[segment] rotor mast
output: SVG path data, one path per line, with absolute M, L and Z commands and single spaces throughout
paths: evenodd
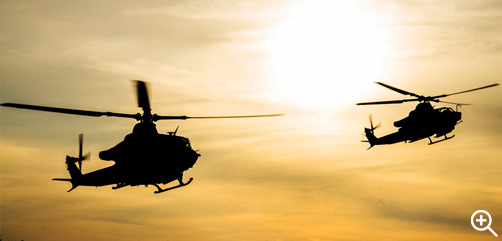
M 137 95 L 138 107 L 142 108 L 143 112 L 143 116 L 142 114 L 141 117 L 140 122 L 145 123 L 153 123 L 153 121 L 150 104 L 148 92 L 147 87 L 145 82 L 137 80 L 136 82 L 137 84 L 136 88 L 137 92 Z

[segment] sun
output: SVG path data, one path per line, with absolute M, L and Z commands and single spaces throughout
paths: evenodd
M 273 37 L 267 45 L 273 61 L 273 71 L 277 80 L 277 96 L 290 105 L 305 108 L 333 108 L 340 104 L 353 103 L 358 98 L 357 91 L 361 91 L 367 83 L 377 81 L 383 59 L 387 53 L 383 40 L 385 35 L 382 28 L 378 26 L 376 16 L 355 1 L 303 1 L 291 8 L 286 19 L 273 29 Z

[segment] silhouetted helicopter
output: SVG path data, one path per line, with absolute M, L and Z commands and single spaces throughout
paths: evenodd
M 374 126 L 370 114 L 370 127 L 364 130 L 367 140 L 371 146 L 368 149 L 376 145 L 386 145 L 404 141 L 405 142 L 412 142 L 426 138 L 429 138 L 429 145 L 453 138 L 454 135 L 449 137 L 445 134 L 451 133 L 457 124 L 461 123 L 461 112 L 448 107 L 434 108 L 430 102 L 439 102 L 458 105 L 457 107 L 465 104 L 441 101 L 438 99 L 444 97 L 483 89 L 498 86 L 498 83 L 464 91 L 449 94 L 445 94 L 434 96 L 427 96 L 419 95 L 379 82 L 375 83 L 404 95 L 409 95 L 416 98 L 409 99 L 357 103 L 358 105 L 394 104 L 415 101 L 419 102 L 415 109 L 410 112 L 408 116 L 398 121 L 394 122 L 394 126 L 399 128 L 398 131 L 379 138 L 375 137 L 374 132 L 380 125 Z M 434 135 L 435 139 L 444 136 L 444 140 L 432 141 L 430 137 Z
M 283 114 L 235 116 L 209 116 L 201 117 L 152 115 L 146 84 L 142 81 L 136 81 L 138 106 L 143 109 L 143 114 L 130 114 L 82 110 L 10 103 L 3 103 L 2 106 L 34 110 L 95 117 L 104 116 L 130 118 L 140 121 L 134 127 L 132 133 L 128 134 L 122 142 L 109 149 L 99 153 L 100 160 L 115 161 L 114 165 L 85 174 L 81 172 L 82 161 L 87 159 L 88 155 L 82 157 L 83 134 L 79 138 L 79 157 L 66 156 L 66 162 L 71 179 L 57 178 L 52 180 L 71 182 L 72 187 L 68 192 L 79 186 L 96 186 L 114 185 L 113 190 L 127 186 L 152 185 L 158 189 L 155 194 L 188 185 L 194 178 L 190 178 L 188 182 L 183 182 L 183 173 L 195 164 L 200 154 L 193 150 L 188 138 L 176 135 L 178 128 L 173 132 L 166 134 L 159 134 L 154 123 L 159 120 L 223 118 L 239 118 L 279 116 Z M 179 185 L 163 189 L 157 184 L 167 184 L 178 179 Z M 78 161 L 79 167 L 75 166 Z

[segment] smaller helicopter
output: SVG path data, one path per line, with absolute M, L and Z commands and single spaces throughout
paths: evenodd
M 429 145 L 444 141 L 452 138 L 456 135 L 448 136 L 446 135 L 453 131 L 456 125 L 462 122 L 460 112 L 449 107 L 434 108 L 430 102 L 438 102 L 457 105 L 458 106 L 470 104 L 465 104 L 442 101 L 438 99 L 450 96 L 488 88 L 498 86 L 498 83 L 464 91 L 434 96 L 425 96 L 406 91 L 380 82 L 375 82 L 384 87 L 404 95 L 409 95 L 416 98 L 409 99 L 382 101 L 357 103 L 357 105 L 399 104 L 398 103 L 417 101 L 420 103 L 411 111 L 408 116 L 398 121 L 394 122 L 394 126 L 399 128 L 398 131 L 382 137 L 377 138 L 374 134 L 374 130 L 381 126 L 379 125 L 373 126 L 371 114 L 369 118 L 370 124 L 370 128 L 365 128 L 364 132 L 367 140 L 362 142 L 369 142 L 370 146 L 368 149 L 376 145 L 388 145 L 404 141 L 405 143 L 410 142 L 414 142 L 425 138 L 429 138 Z M 437 138 L 444 136 L 442 140 L 432 141 L 431 136 Z

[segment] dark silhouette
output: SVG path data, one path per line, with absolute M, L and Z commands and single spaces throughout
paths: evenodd
M 464 91 L 453 93 L 427 97 L 406 91 L 397 88 L 380 82 L 375 82 L 378 84 L 392 90 L 404 95 L 409 95 L 416 98 L 409 99 L 371 102 L 356 103 L 358 105 L 394 104 L 414 101 L 418 101 L 419 103 L 414 110 L 411 111 L 408 116 L 398 121 L 394 122 L 394 126 L 399 128 L 397 132 L 378 138 L 374 135 L 374 131 L 381 125 L 373 126 L 371 115 L 370 117 L 370 128 L 365 128 L 365 134 L 370 146 L 368 149 L 376 145 L 386 145 L 404 141 L 405 142 L 412 142 L 426 138 L 429 138 L 429 145 L 433 144 L 453 138 L 454 135 L 449 137 L 445 134 L 452 132 L 456 125 L 462 122 L 461 117 L 461 112 L 448 107 L 442 107 L 435 109 L 430 102 L 439 102 L 451 104 L 456 104 L 458 106 L 470 104 L 465 104 L 441 101 L 438 99 L 444 97 L 483 89 L 498 86 L 498 83 Z M 432 141 L 431 136 L 438 138 L 444 135 L 444 139 L 436 141 Z
M 152 114 L 146 84 L 142 81 L 136 81 L 138 106 L 143 109 L 143 114 L 128 114 L 109 112 L 102 112 L 51 107 L 11 103 L 3 103 L 2 106 L 51 112 L 98 117 L 99 116 L 108 116 L 130 118 L 135 119 L 140 122 L 135 125 L 132 132 L 125 137 L 123 141 L 111 148 L 99 153 L 100 159 L 108 161 L 115 161 L 114 165 L 82 175 L 82 162 L 90 155 L 82 156 L 83 135 L 79 135 L 79 157 L 66 156 L 66 162 L 71 178 L 55 178 L 56 181 L 67 181 L 72 183 L 72 187 L 68 192 L 79 186 L 97 186 L 114 185 L 113 190 L 127 186 L 152 185 L 159 189 L 154 193 L 159 193 L 188 185 L 194 178 L 190 178 L 188 182 L 183 182 L 183 173 L 194 165 L 200 155 L 191 146 L 188 138 L 176 135 L 178 128 L 173 132 L 166 134 L 159 134 L 154 123 L 159 120 L 217 118 L 238 118 L 279 116 L 283 114 L 263 115 L 231 116 L 213 116 L 199 117 L 177 116 L 163 116 Z M 178 179 L 179 185 L 163 189 L 157 184 L 167 184 Z
M 154 193 L 158 193 L 187 185 L 192 181 L 192 177 L 187 183 L 182 182 L 183 172 L 194 166 L 200 154 L 192 149 L 188 138 L 178 136 L 174 133 L 166 135 L 162 134 L 153 134 L 150 130 L 141 133 L 137 131 L 137 125 L 143 125 L 142 123 L 135 125 L 135 131 L 125 137 L 125 139 L 114 147 L 99 153 L 100 158 L 107 161 L 111 160 L 116 161 L 114 165 L 92 172 L 84 174 L 81 173 L 81 166 L 77 169 L 76 162 L 80 163 L 88 157 L 86 156 L 72 157 L 66 156 L 66 162 L 71 179 L 61 178 L 52 179 L 59 181 L 68 181 L 72 183 L 72 187 L 68 192 L 79 186 L 102 186 L 116 184 L 113 189 L 121 188 L 126 186 L 149 185 L 154 185 L 158 190 Z M 160 188 L 159 184 L 166 184 L 178 179 L 179 185 L 164 189 Z M 80 147 L 82 147 L 82 138 L 80 138 Z M 78 152 L 82 154 L 82 149 Z

